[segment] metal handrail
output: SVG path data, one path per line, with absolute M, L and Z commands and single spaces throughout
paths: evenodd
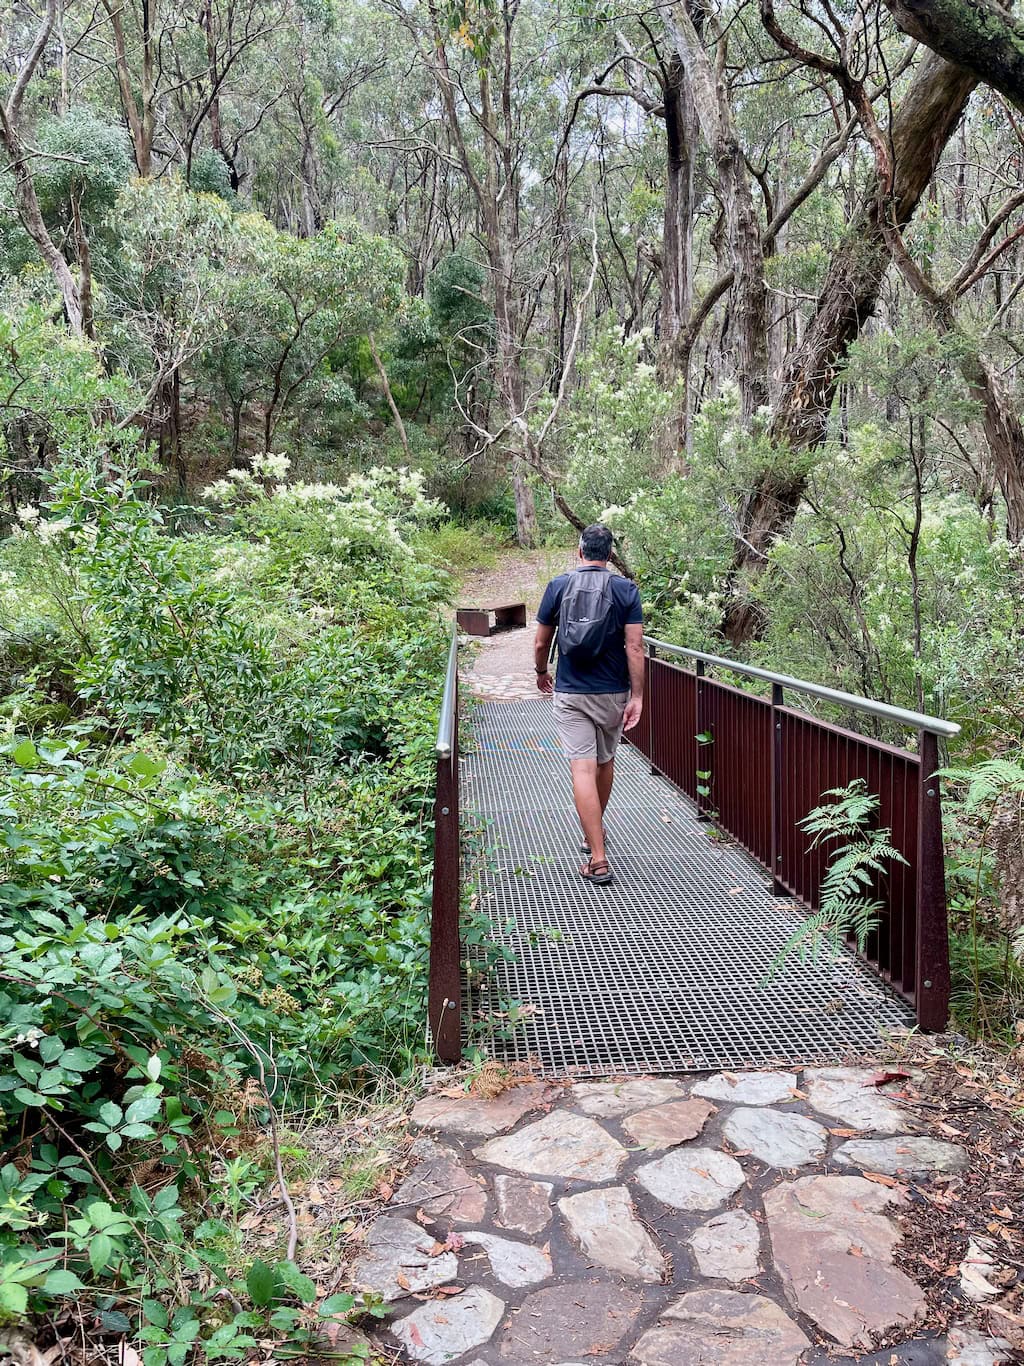
M 760 680 L 828 702 L 901 724 L 909 728 L 946 737 L 956 736 L 962 728 L 956 723 L 886 704 L 721 657 L 674 645 L 652 638 L 645 638 L 645 646 L 652 646 L 660 653 L 684 657 L 704 664 L 726 669 L 744 676 Z
M 458 632 L 453 630 L 449 652 L 439 718 L 436 751 L 439 757 L 446 758 L 451 757 L 453 746 L 457 675 L 458 663 Z

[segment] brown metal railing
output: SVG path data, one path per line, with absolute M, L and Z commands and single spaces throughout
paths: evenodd
M 812 848 L 798 823 L 820 802 L 822 793 L 860 778 L 879 799 L 879 824 L 892 829 L 893 843 L 907 862 L 894 865 L 875 891 L 884 908 L 865 949 L 865 958 L 916 1010 L 919 1026 L 941 1031 L 947 1022 L 950 980 L 940 798 L 938 740 L 959 733 L 955 724 L 710 655 L 648 640 L 647 701 L 644 717 L 630 738 L 656 769 L 694 800 L 700 812 L 737 840 L 770 874 L 774 893 L 791 896 L 812 911 L 819 909 L 821 884 L 832 850 Z M 917 753 L 900 749 L 816 718 L 786 705 L 786 692 L 796 692 L 897 723 L 918 733 Z M 708 676 L 708 669 L 728 671 L 769 684 L 770 696 L 759 696 Z
M 459 725 L 458 638 L 454 631 L 449 651 L 436 746 L 436 790 L 434 812 L 434 864 L 428 988 L 428 1017 L 431 1039 L 439 1060 L 457 1063 L 461 1056 L 460 879 L 459 751 L 458 736 Z

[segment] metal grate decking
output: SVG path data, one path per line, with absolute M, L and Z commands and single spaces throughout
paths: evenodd
M 605 1074 L 738 1068 L 788 1062 L 834 1061 L 877 1046 L 883 1032 L 913 1027 L 911 1010 L 850 954 L 806 966 L 793 958 L 770 985 L 762 986 L 765 969 L 800 921 L 800 913 L 770 895 L 765 874 L 735 845 L 716 843 L 685 800 L 628 745 L 620 750 L 608 825 L 615 885 L 592 888 L 578 877 L 580 832 L 572 807 L 567 764 L 558 750 L 548 701 L 482 703 L 474 711 L 475 741 L 461 768 L 466 820 L 480 827 L 480 857 L 475 870 L 494 939 L 515 954 L 466 988 L 473 1038 L 483 1034 L 492 1055 L 506 1061 L 527 1061 L 542 1071 Z M 508 1031 L 499 1016 L 511 1002 L 527 1008 L 524 1021 Z

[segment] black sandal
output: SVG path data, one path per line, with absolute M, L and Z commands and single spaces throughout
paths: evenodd
M 607 860 L 594 861 L 590 860 L 579 868 L 580 876 L 585 880 L 596 885 L 604 886 L 612 884 L 614 880 Z
M 591 847 L 585 843 L 580 845 L 580 852 L 589 857 L 591 853 Z M 610 841 L 608 834 L 606 832 L 604 838 L 606 847 L 609 845 Z

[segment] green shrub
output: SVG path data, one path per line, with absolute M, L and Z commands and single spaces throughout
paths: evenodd
M 428 1058 L 424 1025 L 431 869 L 433 741 L 446 641 L 439 611 L 449 581 L 413 547 L 436 512 L 413 475 L 378 470 L 338 488 L 287 484 L 283 458 L 270 456 L 191 524 L 206 530 L 170 536 L 143 483 L 128 470 L 98 478 L 85 462 L 61 469 L 44 508 L 23 510 L 18 534 L 0 545 L 0 604 L 7 697 L 0 739 L 0 1123 L 11 1158 L 0 1170 L 0 1323 L 85 1293 L 109 1332 L 138 1331 L 147 1364 L 240 1358 L 258 1337 L 311 1341 L 319 1317 L 361 1307 L 348 1295 L 306 1309 L 316 1290 L 286 1258 L 251 1264 L 216 1212 L 218 1173 L 243 1139 L 281 1107 L 308 1107 L 389 1074 L 404 1075 Z M 53 722 L 55 676 L 67 695 L 68 715 Z M 225 1313 L 218 1287 L 245 1307 Z
M 475 520 L 466 524 L 449 520 L 419 538 L 418 545 L 425 556 L 453 574 L 457 574 L 492 568 L 496 563 L 504 541 L 502 534 L 486 522 Z

